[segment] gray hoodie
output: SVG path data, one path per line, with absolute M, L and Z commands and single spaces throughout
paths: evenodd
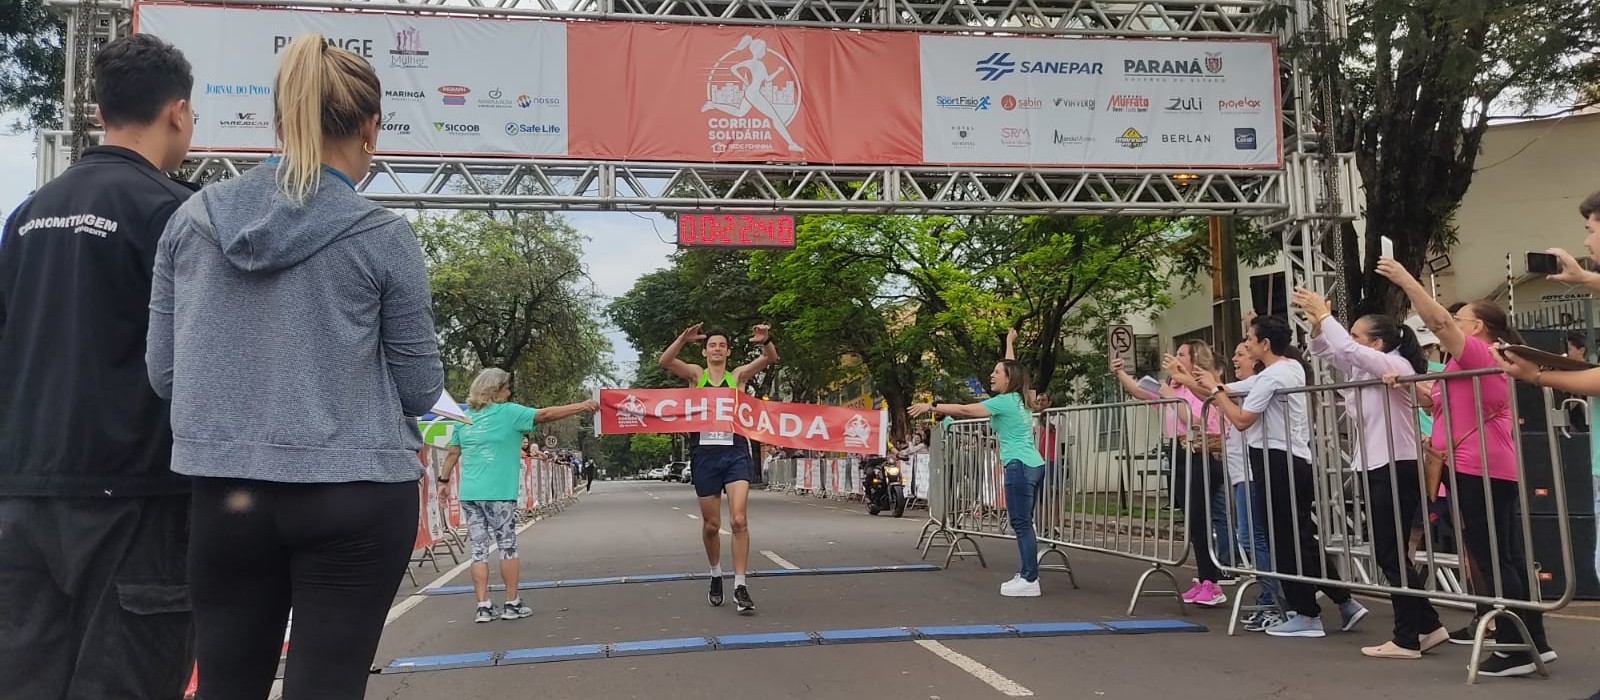
M 344 180 L 325 170 L 319 188 L 301 208 L 290 204 L 275 185 L 277 166 L 266 163 L 239 177 L 204 189 L 176 211 L 160 241 L 155 264 L 146 361 L 154 390 L 172 403 L 173 470 L 186 475 L 303 483 L 415 481 L 421 474 L 417 451 L 422 443 L 414 417 L 425 413 L 441 394 L 444 378 L 434 328 L 425 266 L 418 241 L 407 220 L 359 196 Z

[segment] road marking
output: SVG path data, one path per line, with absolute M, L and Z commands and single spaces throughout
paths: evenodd
M 761 553 L 779 566 L 785 569 L 794 570 L 799 569 L 799 567 L 786 560 L 770 550 L 762 550 Z
M 675 506 L 671 508 L 674 510 L 681 510 L 681 508 L 679 507 L 678 507 Z
M 1027 697 L 1035 695 L 1032 691 L 1017 683 L 1001 675 L 987 666 L 936 641 L 930 640 L 915 640 L 916 644 L 932 652 L 1007 696 L 1014 697 Z
M 688 518 L 699 520 L 700 516 L 693 514 L 686 514 Z

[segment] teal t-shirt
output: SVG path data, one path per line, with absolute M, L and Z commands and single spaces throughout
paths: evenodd
M 1021 462 L 1028 467 L 1042 467 L 1046 462 L 1035 445 L 1031 411 L 1025 408 L 1019 394 L 1014 392 L 1000 395 L 984 401 L 980 404 L 989 410 L 991 426 L 999 444 L 999 456 L 1002 464 L 1015 460 Z
M 1421 435 L 1428 436 L 1432 435 L 1433 417 L 1429 409 L 1418 409 L 1419 428 Z M 1435 362 L 1428 362 L 1428 370 L 1430 373 L 1437 372 L 1443 372 L 1446 368 L 1444 364 Z
M 495 403 L 480 409 L 466 411 L 473 423 L 458 425 L 448 445 L 461 447 L 459 498 L 463 501 L 514 501 L 518 498 L 521 469 L 521 448 L 523 436 L 534 428 L 537 409 L 514 403 Z

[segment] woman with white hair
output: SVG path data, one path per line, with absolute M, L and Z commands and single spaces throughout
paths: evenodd
M 491 543 L 498 545 L 501 555 L 500 569 L 507 597 L 499 619 L 514 620 L 531 616 L 532 610 L 521 601 L 518 592 L 519 572 L 515 525 L 515 516 L 522 464 L 520 456 L 523 439 L 539 423 L 548 423 L 598 409 L 595 400 L 539 409 L 511 402 L 513 377 L 503 369 L 489 368 L 479 373 L 471 385 L 467 402 L 467 414 L 472 423 L 459 425 L 450 438 L 448 455 L 438 480 L 447 484 L 459 463 L 462 475 L 458 494 L 468 527 L 472 557 L 471 574 L 477 598 L 476 623 L 489 623 L 497 617 L 488 595 L 488 555 Z

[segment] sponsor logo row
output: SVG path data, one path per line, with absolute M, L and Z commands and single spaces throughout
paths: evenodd
M 498 87 L 491 88 L 483 95 L 475 95 L 471 88 L 459 85 L 440 85 L 431 92 L 444 106 L 465 106 L 472 104 L 480 108 L 505 109 L 530 109 L 562 106 L 563 100 L 559 97 L 507 92 Z M 207 83 L 203 86 L 203 94 L 210 97 L 233 98 L 251 98 L 272 97 L 272 85 L 244 83 Z M 430 92 L 420 89 L 402 88 L 398 89 L 385 89 L 383 96 L 385 100 L 397 102 L 422 103 L 430 101 Z
M 435 121 L 419 128 L 408 122 L 399 120 L 395 111 L 384 113 L 380 121 L 380 130 L 386 134 L 405 135 L 431 130 L 436 133 L 451 136 L 477 136 L 494 129 L 477 123 Z M 218 127 L 228 130 L 269 130 L 272 123 L 263 115 L 257 112 L 232 112 L 216 122 Z M 509 121 L 498 129 L 508 136 L 547 134 L 561 134 L 564 130 L 562 125 L 547 123 L 528 123 Z M 201 115 L 196 111 L 196 123 L 200 121 Z
M 1001 145 L 1014 148 L 1032 147 L 1037 144 L 1059 146 L 1084 146 L 1104 140 L 1103 137 L 1054 129 L 1047 130 L 1012 126 L 982 130 L 974 126 L 952 126 L 950 130 L 949 145 L 958 148 L 976 148 L 980 138 L 985 133 L 997 135 Z M 1151 143 L 1178 145 L 1199 145 L 1226 144 L 1230 135 L 1204 132 L 1146 132 L 1131 126 L 1109 139 L 1120 147 L 1130 149 L 1140 149 Z M 1236 127 L 1231 132 L 1233 150 L 1252 151 L 1259 149 L 1258 130 L 1253 127 Z
M 1225 98 L 1212 98 L 1197 96 L 1170 96 L 1155 98 L 1135 93 L 1123 93 L 1104 96 L 1063 95 L 1044 98 L 1009 94 L 995 95 L 935 95 L 934 104 L 938 109 L 965 111 L 1027 111 L 1048 109 L 1057 110 L 1102 111 L 1113 113 L 1148 113 L 1152 112 L 1172 114 L 1259 114 L 1270 108 L 1270 103 L 1251 97 Z
M 994 52 L 975 61 L 973 70 L 981 82 L 999 82 L 1016 75 L 1083 77 L 1113 75 L 1120 73 L 1125 79 L 1143 82 L 1219 82 L 1227 78 L 1223 52 L 1202 52 L 1195 56 L 1172 58 L 1145 57 L 1123 58 L 1119 62 L 1099 60 L 1061 60 L 1059 55 L 1051 55 L 1049 60 L 1032 60 L 1041 57 L 1015 52 Z

